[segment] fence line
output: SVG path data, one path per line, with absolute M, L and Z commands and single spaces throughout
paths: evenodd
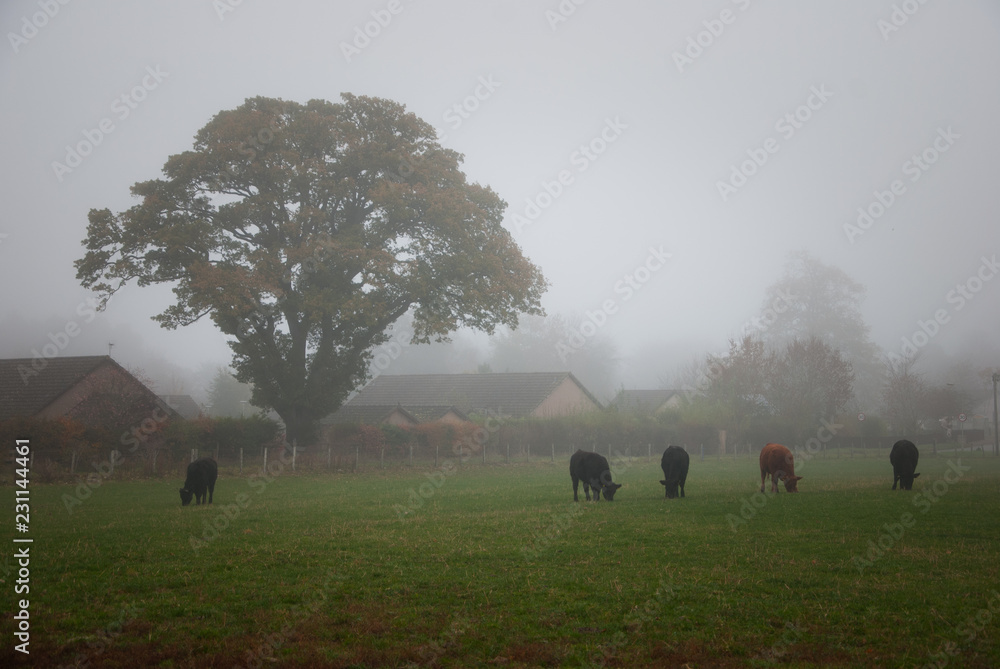
M 370 471 L 405 468 L 438 468 L 442 461 L 440 446 L 415 448 L 412 443 L 402 447 L 383 447 L 369 452 L 356 445 L 353 449 L 325 445 L 302 448 L 261 446 L 258 455 L 252 455 L 244 449 L 212 450 L 221 468 L 243 476 L 281 467 L 286 472 L 323 472 Z M 109 450 L 51 453 L 40 450 L 32 472 L 39 481 L 70 481 L 94 472 L 94 463 L 114 462 L 114 477 L 135 478 L 183 478 L 188 463 L 200 456 L 197 448 L 180 454 L 163 448 L 131 453 Z M 530 442 L 508 442 L 490 443 L 456 453 L 446 445 L 446 461 L 460 458 L 464 466 L 482 466 L 540 464 L 555 466 L 566 464 L 576 447 L 549 442 L 551 447 L 532 450 Z M 883 438 L 864 442 L 859 438 L 834 438 L 812 457 L 822 459 L 887 459 L 894 438 Z M 645 443 L 582 445 L 582 449 L 610 454 L 609 459 L 644 457 L 648 463 L 656 462 L 664 446 Z M 716 449 L 706 449 L 704 444 L 681 444 L 693 457 L 702 460 L 755 460 L 763 444 L 738 444 L 722 452 Z M 980 444 L 939 443 L 920 444 L 921 455 L 949 457 L 955 450 L 989 455 L 987 446 Z M 794 452 L 797 446 L 788 445 Z

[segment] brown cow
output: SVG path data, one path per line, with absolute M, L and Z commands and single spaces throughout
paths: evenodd
M 787 491 L 791 493 L 797 492 L 797 481 L 803 477 L 794 475 L 794 462 L 792 453 L 785 446 L 774 443 L 768 443 L 762 450 L 760 454 L 761 486 L 761 492 L 764 492 L 766 475 L 771 474 L 772 492 L 778 493 L 778 480 L 783 481 Z

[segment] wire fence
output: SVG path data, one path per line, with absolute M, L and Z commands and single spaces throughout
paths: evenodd
M 30 466 L 33 478 L 41 482 L 69 482 L 98 474 L 102 479 L 185 478 L 187 464 L 200 457 L 213 457 L 226 475 L 250 476 L 259 473 L 344 473 L 392 470 L 439 468 L 447 463 L 484 466 L 567 463 L 575 448 L 554 443 L 544 444 L 507 441 L 446 447 L 417 444 L 387 445 L 375 449 L 352 445 L 324 445 L 300 448 L 285 445 L 250 448 L 172 450 L 152 449 L 132 453 L 113 450 L 86 453 L 42 453 L 36 458 L 33 450 Z M 887 437 L 868 441 L 857 438 L 834 439 L 809 454 L 812 459 L 888 459 L 889 450 L 898 438 Z M 605 456 L 611 464 L 622 461 L 658 463 L 665 447 L 651 443 L 591 445 L 582 448 Z M 735 444 L 724 450 L 716 444 L 680 444 L 695 461 L 752 460 L 757 458 L 764 444 Z M 992 453 L 992 445 L 985 443 L 932 442 L 919 444 L 922 457 L 931 457 L 961 452 L 985 456 Z M 14 472 L 15 464 L 9 460 L 4 466 Z M 3 477 L 3 481 L 13 481 L 13 475 Z

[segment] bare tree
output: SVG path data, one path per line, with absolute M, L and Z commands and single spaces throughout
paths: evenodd
M 927 390 L 921 375 L 914 371 L 915 356 L 902 359 L 885 361 L 887 382 L 883 390 L 883 399 L 884 413 L 893 431 L 906 435 L 913 435 L 917 428 L 920 407 L 924 404 Z
M 724 356 L 709 355 L 706 361 L 710 381 L 705 398 L 714 408 L 719 420 L 719 427 L 727 431 L 730 441 L 737 443 L 743 441 L 746 432 L 754 421 L 772 414 L 774 410 L 769 398 L 771 382 L 777 362 L 776 356 L 766 348 L 762 341 L 746 334 L 741 340 L 729 340 L 729 352 Z
M 832 419 L 844 410 L 847 404 L 853 397 L 854 372 L 850 363 L 843 359 L 839 351 L 814 336 L 805 340 L 793 339 L 777 359 L 770 385 L 770 400 L 775 409 L 775 413 L 795 427 L 798 435 L 804 438 L 818 429 L 824 419 Z

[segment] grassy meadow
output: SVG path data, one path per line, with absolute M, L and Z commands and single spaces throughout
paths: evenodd
M 980 454 L 923 454 L 913 492 L 893 492 L 888 456 L 798 461 L 799 494 L 760 495 L 756 459 L 692 459 L 685 499 L 664 500 L 658 459 L 615 462 L 615 480 L 624 484 L 612 503 L 573 503 L 568 461 L 504 465 L 460 464 L 340 474 L 292 474 L 250 478 L 222 471 L 212 506 L 179 506 L 180 479 L 105 483 L 68 513 L 64 496 L 74 494 L 75 485 L 31 485 L 30 659 L 15 651 L 13 617 L 4 614 L 1 662 L 37 665 L 204 667 L 262 666 L 415 667 L 653 666 L 660 667 L 1000 667 L 1000 459 Z M 14 610 L 17 568 L 8 549 L 2 563 L 6 610 Z M 13 510 L 13 488 L 3 486 L 6 508 Z M 5 542 L 11 547 L 13 513 Z

